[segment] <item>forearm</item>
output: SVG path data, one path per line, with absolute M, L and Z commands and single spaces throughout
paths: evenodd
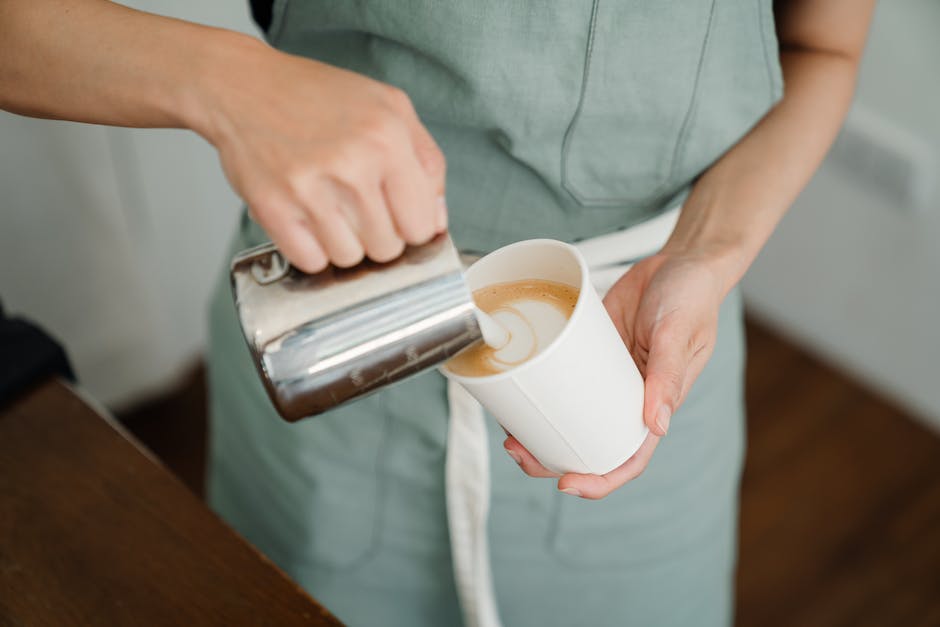
M 688 198 L 679 221 L 666 249 L 694 251 L 716 267 L 726 290 L 730 290 L 740 279 L 769 237 L 778 222 L 817 169 L 838 132 L 852 98 L 857 68 L 857 59 L 822 51 L 793 50 L 781 52 L 781 60 L 786 88 L 784 97 L 746 136 L 700 177 Z
M 686 202 L 678 224 L 665 249 L 700 258 L 712 267 L 726 293 L 739 281 L 770 235 L 775 226 L 817 169 L 836 136 L 851 102 L 858 68 L 874 6 L 874 0 L 779 0 L 774 4 L 785 88 L 784 97 L 748 134 L 699 178 Z
M 200 127 L 202 116 L 199 88 L 226 48 L 259 45 L 244 35 L 141 12 L 104 0 L 0 0 L 0 108 L 24 115 L 135 127 Z

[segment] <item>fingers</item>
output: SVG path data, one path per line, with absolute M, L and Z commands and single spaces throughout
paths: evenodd
M 520 467 L 527 475 L 534 477 L 558 477 L 560 475 L 547 469 L 526 449 L 513 436 L 509 436 L 504 442 L 504 447 L 509 455 Z
M 646 468 L 661 437 L 650 432 L 635 454 L 623 464 L 614 470 L 604 475 L 568 473 L 561 477 L 558 483 L 558 489 L 567 494 L 588 499 L 600 499 L 605 497 L 628 482 L 639 476 Z
M 446 181 L 446 160 L 443 153 L 438 146 L 431 135 L 423 125 L 412 107 L 410 116 L 409 116 L 412 145 L 419 162 L 431 182 L 433 192 L 440 196 L 444 196 Z
M 658 436 L 665 436 L 668 430 L 672 415 L 682 402 L 686 385 L 687 372 L 694 353 L 692 332 L 685 327 L 667 320 L 653 330 L 646 367 L 644 414 L 644 421 L 649 429 Z
M 370 259 L 382 263 L 395 259 L 404 251 L 405 243 L 396 230 L 379 183 L 364 184 L 355 189 L 347 189 L 345 195 L 347 201 L 340 204 L 348 209 L 347 220 L 354 225 L 360 242 L 366 254 Z
M 440 233 L 446 231 L 448 223 L 448 214 L 445 199 L 446 173 L 446 161 L 443 154 L 432 137 L 415 115 L 412 130 L 412 140 L 415 152 L 419 162 L 430 179 L 431 186 L 436 195 L 434 208 L 435 232 Z
M 391 96 L 392 105 L 398 113 L 402 115 L 409 132 L 413 149 L 423 170 L 431 180 L 433 192 L 440 196 L 444 194 L 446 175 L 446 159 L 434 139 L 421 122 L 408 96 L 401 90 L 393 89 Z
M 339 267 L 351 267 L 362 261 L 365 253 L 364 248 L 357 234 L 354 230 L 355 224 L 349 217 L 350 209 L 344 206 L 333 185 L 323 182 L 314 182 L 302 191 L 307 218 L 319 243 L 333 264 Z
M 604 297 L 603 303 L 623 342 L 640 366 L 644 364 L 635 353 L 636 345 L 632 318 L 637 310 L 642 290 L 639 289 L 637 276 L 639 272 L 634 265 L 610 288 Z
M 329 262 L 329 258 L 315 236 L 304 212 L 292 202 L 268 198 L 260 201 L 252 208 L 251 213 L 280 250 L 293 265 L 307 273 L 316 273 L 326 268 Z
M 447 228 L 446 207 L 443 200 L 447 166 L 442 153 L 420 121 L 405 93 L 385 85 L 376 90 L 374 81 L 355 85 L 366 85 L 369 94 L 380 93 L 378 100 L 362 99 L 362 110 L 347 112 L 336 121 L 341 125 L 351 119 L 345 132 L 320 133 L 315 129 L 309 133 L 316 140 L 300 146 L 296 143 L 276 144 L 271 151 L 253 151 L 252 158 L 261 155 L 265 159 L 251 170 L 251 177 L 241 175 L 239 187 L 264 229 L 293 264 L 308 273 L 323 270 L 329 262 L 344 268 L 358 264 L 366 256 L 378 262 L 389 262 L 402 254 L 406 244 L 422 245 Z
M 409 150 L 389 165 L 389 170 L 384 182 L 385 198 L 398 233 L 407 243 L 417 245 L 427 242 L 438 232 L 439 214 L 439 205 L 438 196 L 432 188 L 430 179 L 426 177 L 414 153 Z
M 388 203 L 402 237 L 410 243 L 422 243 L 437 233 L 447 229 L 447 209 L 444 201 L 446 181 L 446 159 L 431 135 L 421 122 L 410 100 L 405 93 L 394 89 L 391 100 L 395 109 L 403 118 L 409 136 L 408 151 L 397 159 L 386 180 L 386 190 Z
M 693 384 L 703 370 L 710 358 L 714 347 L 713 342 L 700 347 L 695 353 L 694 353 L 687 370 L 680 399 L 680 402 L 684 402 Z

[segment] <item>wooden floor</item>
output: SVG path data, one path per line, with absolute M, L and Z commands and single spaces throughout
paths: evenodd
M 884 401 L 765 330 L 752 324 L 749 329 L 749 356 L 747 390 L 749 417 L 748 453 L 742 492 L 740 563 L 738 577 L 738 621 L 740 625 L 859 626 L 940 625 L 940 439 Z
M 753 322 L 748 327 L 749 355 L 747 387 L 749 419 L 748 454 L 742 490 L 740 559 L 738 576 L 737 623 L 740 627 L 940 626 L 940 439 L 888 403 Z M 121 415 L 127 426 L 155 451 L 196 492 L 202 494 L 205 439 L 205 386 L 203 370 L 196 368 L 180 392 Z

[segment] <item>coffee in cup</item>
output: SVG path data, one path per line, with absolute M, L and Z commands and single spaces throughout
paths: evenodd
M 473 296 L 476 306 L 509 332 L 508 339 L 500 346 L 491 346 L 480 342 L 464 350 L 446 363 L 446 368 L 455 374 L 470 377 L 478 377 L 496 374 L 512 369 L 532 359 L 548 346 L 561 332 L 570 318 L 578 301 L 579 289 L 563 283 L 541 279 L 528 279 L 494 284 L 475 290 Z
M 636 452 L 649 432 L 643 420 L 644 381 L 592 283 L 586 261 L 577 248 L 563 242 L 542 239 L 516 242 L 482 257 L 466 270 L 465 279 L 472 292 L 482 294 L 476 305 L 494 310 L 483 295 L 492 286 L 496 304 L 518 301 L 513 306 L 519 309 L 518 295 L 553 294 L 552 303 L 569 302 L 569 315 L 555 314 L 556 326 L 551 340 L 527 351 L 520 348 L 521 363 L 514 366 L 488 362 L 471 366 L 471 376 L 456 373 L 449 361 L 440 369 L 447 378 L 463 387 L 510 433 L 548 469 L 558 473 L 570 472 L 604 474 L 619 466 Z M 514 290 L 506 285 L 534 283 L 542 287 L 549 285 L 576 286 L 560 291 L 571 298 L 558 298 L 558 290 Z M 506 369 L 486 377 L 493 367 Z

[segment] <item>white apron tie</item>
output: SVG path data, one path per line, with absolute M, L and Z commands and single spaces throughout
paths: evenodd
M 489 450 L 484 412 L 479 403 L 459 384 L 448 380 L 447 387 L 450 414 L 445 467 L 446 505 L 456 588 L 466 627 L 501 627 L 491 571 L 487 529 L 487 522 L 490 500 Z M 592 284 L 601 296 L 628 270 L 634 261 L 655 253 L 662 247 L 673 230 L 680 211 L 678 207 L 626 230 L 591 238 L 576 245 L 585 258 L 591 273 Z

